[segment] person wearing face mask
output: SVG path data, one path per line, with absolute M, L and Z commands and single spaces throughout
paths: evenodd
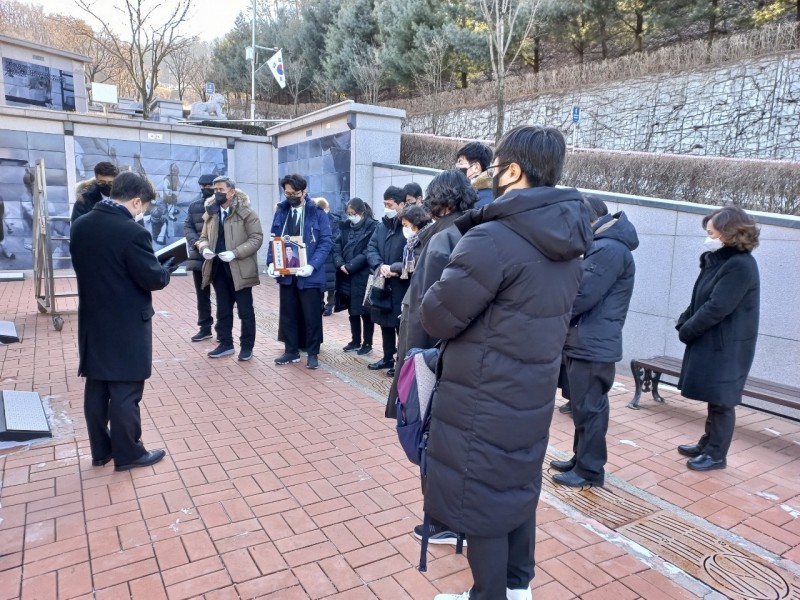
M 281 238 L 300 238 L 305 247 L 306 264 L 300 266 L 295 275 L 282 276 L 275 272 L 272 254 L 272 244 L 268 244 L 268 276 L 275 278 L 279 286 L 279 340 L 284 342 L 284 353 L 273 361 L 278 365 L 288 365 L 300 361 L 300 348 L 305 348 L 307 355 L 306 368 L 314 370 L 319 367 L 318 355 L 323 338 L 322 316 L 323 306 L 323 293 L 326 283 L 325 265 L 333 244 L 330 220 L 327 214 L 307 195 L 307 180 L 299 174 L 290 174 L 279 180 L 285 199 L 279 203 L 273 219 L 270 235 Z
M 200 189 L 200 197 L 191 203 L 187 210 L 187 216 L 184 222 L 184 233 L 188 250 L 188 259 L 185 270 L 191 271 L 196 293 L 199 331 L 191 338 L 191 342 L 199 342 L 212 337 L 213 316 L 211 307 L 210 286 L 202 287 L 202 268 L 204 260 L 198 248 L 204 222 L 203 217 L 206 201 L 214 195 L 213 185 L 214 175 L 204 174 L 197 179 Z
M 413 205 L 422 206 L 423 200 L 423 192 L 421 187 L 417 182 L 412 182 L 407 184 L 402 188 L 405 195 L 407 207 Z
M 371 315 L 373 322 L 381 327 L 383 356 L 379 361 L 368 364 L 368 369 L 372 370 L 393 369 L 395 365 L 394 356 L 396 352 L 397 336 L 399 329 L 402 300 L 409 286 L 409 280 L 399 279 L 402 272 L 403 253 L 407 240 L 403 235 L 402 224 L 397 215 L 404 210 L 406 197 L 401 187 L 389 186 L 384 193 L 384 215 L 377 227 L 370 241 L 367 252 L 368 263 L 371 269 L 386 278 L 386 285 L 390 292 L 390 308 L 383 310 L 372 308 Z
M 707 233 L 704 243 L 706 251 L 700 256 L 700 273 L 694 285 L 690 304 L 677 320 L 676 327 L 680 341 L 686 345 L 677 387 L 686 398 L 708 403 L 705 431 L 697 443 L 678 446 L 678 453 L 688 457 L 687 468 L 702 471 L 725 468 L 727 455 L 735 428 L 735 407 L 740 404 L 744 386 L 754 358 L 759 326 L 760 296 L 760 282 L 758 266 L 751 252 L 759 245 L 759 229 L 754 219 L 737 206 L 727 206 L 704 217 L 702 223 Z
M 252 287 L 260 284 L 258 271 L 257 252 L 263 243 L 263 234 L 260 221 L 255 211 L 251 208 L 248 195 L 236 187 L 235 181 L 228 176 L 218 176 L 212 182 L 214 195 L 206 201 L 206 211 L 203 215 L 204 224 L 197 247 L 204 259 L 202 267 L 202 287 L 213 285 L 217 303 L 216 328 L 218 346 L 207 353 L 210 358 L 220 358 L 234 353 L 232 332 L 233 326 L 233 309 L 235 304 L 241 324 L 239 361 L 248 361 L 252 359 L 256 333 L 256 322 L 253 304 Z
M 334 263 L 337 270 L 335 311 L 348 310 L 351 333 L 351 341 L 343 348 L 343 352 L 354 352 L 362 356 L 369 354 L 372 350 L 374 327 L 369 310 L 363 307 L 363 302 L 370 272 L 366 253 L 368 245 L 377 225 L 370 206 L 358 198 L 352 198 L 348 203 L 346 209 L 346 220 L 341 228 L 341 234 L 333 247 Z
M 478 193 L 478 200 L 474 208 L 478 209 L 492 202 L 494 198 L 491 187 L 492 181 L 486 171 L 492 161 L 492 149 L 487 145 L 480 142 L 469 142 L 460 148 L 456 154 L 456 163 L 455 167 L 464 173 Z
M 583 275 L 578 293 L 573 303 L 570 324 L 563 353 L 567 380 L 562 389 L 570 400 L 575 428 L 572 457 L 568 460 L 552 460 L 549 466 L 560 473 L 553 474 L 553 482 L 573 487 L 603 486 L 607 459 L 606 433 L 608 428 L 609 410 L 608 394 L 614 382 L 615 364 L 622 360 L 622 332 L 634 287 L 635 265 L 632 252 L 640 245 L 636 231 L 623 211 L 610 216 L 604 202 L 597 198 L 584 198 L 594 234 L 592 245 L 583 258 Z
M 117 472 L 151 465 L 164 458 L 165 450 L 147 451 L 143 445 L 139 404 L 152 368 L 152 292 L 164 288 L 170 281 L 172 258 L 162 265 L 154 255 L 150 233 L 133 220 L 143 213 L 156 194 L 151 183 L 136 173 L 124 172 L 116 177 L 110 192 L 111 198 L 98 201 L 91 212 L 75 220 L 71 228 L 70 252 L 78 286 L 78 375 L 85 377 L 84 410 L 93 466 L 101 467 L 113 459 Z
M 91 211 L 94 206 L 98 201 L 109 198 L 111 187 L 115 177 L 119 174 L 118 168 L 113 164 L 109 162 L 100 162 L 95 165 L 94 170 L 94 178 L 79 183 L 76 188 L 76 197 L 71 216 L 71 222 L 73 222 L 79 217 Z
M 421 206 L 413 205 L 407 206 L 399 216 L 401 220 L 403 235 L 406 240 L 406 245 L 403 252 L 401 279 L 409 279 L 414 272 L 417 259 L 422 250 L 420 241 L 418 236 L 420 232 L 431 224 L 431 220 L 429 216 Z
M 336 268 L 334 262 L 334 251 L 329 253 L 325 266 L 326 282 L 324 290 L 326 294 L 323 304 L 323 317 L 331 316 L 335 305 L 336 283 Z M 342 227 L 341 218 L 335 213 L 330 211 L 330 206 L 326 198 L 322 197 L 311 198 L 317 205 L 321 209 L 325 212 L 329 219 L 333 245 L 334 249 L 339 242 Z

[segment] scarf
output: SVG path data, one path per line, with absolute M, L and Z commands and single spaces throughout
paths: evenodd
M 402 272 L 400 278 L 403 279 L 409 279 L 409 276 L 414 272 L 415 266 L 415 256 L 414 249 L 418 241 L 418 237 L 416 234 L 408 239 L 403 251 L 403 263 Z

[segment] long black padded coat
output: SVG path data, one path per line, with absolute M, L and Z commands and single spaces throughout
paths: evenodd
M 367 249 L 378 222 L 372 218 L 364 217 L 360 223 L 354 226 L 350 221 L 343 221 L 340 230 L 340 236 L 335 240 L 332 253 L 336 272 L 336 311 L 348 309 L 350 315 L 359 316 L 368 313 L 363 304 L 368 279 L 371 272 L 367 259 Z M 342 265 L 346 267 L 348 274 L 341 272 Z
M 203 214 L 205 213 L 205 200 L 202 196 L 193 202 L 188 206 L 187 213 L 183 228 L 188 250 L 188 260 L 186 266 L 186 271 L 201 271 L 204 260 L 200 252 L 195 248 L 194 244 L 199 240 L 204 224 Z
M 440 280 L 432 285 L 422 300 L 421 323 L 430 335 L 444 341 L 439 384 L 433 400 L 424 499 L 424 512 L 467 535 L 495 537 L 507 534 L 534 515 L 541 488 L 542 466 L 546 451 L 562 351 L 582 271 L 581 255 L 587 251 L 593 238 L 588 213 L 578 190 L 541 187 L 511 191 L 479 210 L 468 212 L 456 222 L 465 233 L 454 249 Z
M 679 318 L 677 325 L 680 340 L 686 344 L 678 386 L 684 397 L 728 407 L 740 404 L 744 385 L 754 358 L 759 322 L 760 300 L 760 284 L 758 266 L 751 253 L 728 246 L 716 251 L 703 253 L 700 262 L 701 270 L 695 284 L 690 305 Z
M 383 264 L 389 265 L 393 273 L 400 274 L 402 270 L 403 251 L 407 242 L 403 234 L 401 221 L 399 217 L 389 218 L 383 217 L 377 226 L 368 247 L 367 254 L 369 265 L 373 272 Z M 387 278 L 386 282 L 390 290 L 391 308 L 385 311 L 371 310 L 371 316 L 374 323 L 382 327 L 399 327 L 402 308 L 402 302 L 410 283 L 410 279 L 402 279 L 398 277 Z

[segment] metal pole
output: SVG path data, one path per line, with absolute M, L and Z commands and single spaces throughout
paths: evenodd
M 253 0 L 252 7 L 253 12 L 252 19 L 252 44 L 251 48 L 252 52 L 251 69 L 251 101 L 250 114 L 251 120 L 255 120 L 255 74 L 256 32 L 256 0 Z

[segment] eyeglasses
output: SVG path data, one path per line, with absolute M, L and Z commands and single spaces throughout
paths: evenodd
M 500 164 L 496 165 L 493 165 L 487 168 L 486 172 L 489 177 L 493 177 L 497 174 L 502 173 L 506 168 L 510 166 L 514 162 L 508 162 Z
M 295 193 L 285 193 L 286 198 L 302 198 L 303 196 L 303 192 L 297 192 Z

